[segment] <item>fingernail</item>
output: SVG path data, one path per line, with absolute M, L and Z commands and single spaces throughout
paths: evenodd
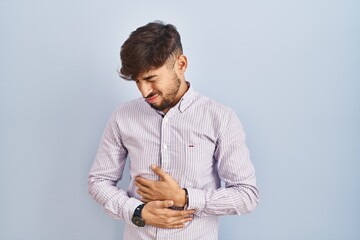
M 151 167 L 152 169 L 156 169 L 156 165 L 154 164 L 152 164 Z

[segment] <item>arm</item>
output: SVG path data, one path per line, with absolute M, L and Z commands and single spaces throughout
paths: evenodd
M 117 114 L 114 112 L 109 120 L 103 135 L 96 157 L 89 174 L 88 181 L 88 190 L 90 195 L 99 203 L 104 206 L 105 210 L 112 216 L 117 219 L 122 219 L 131 224 L 131 219 L 135 208 L 142 203 L 142 202 L 134 198 L 129 198 L 126 192 L 116 186 L 117 182 L 121 180 L 127 156 L 127 150 L 122 143 L 120 131 L 116 121 Z
M 243 214 L 251 212 L 256 208 L 258 201 L 258 192 L 256 184 L 255 170 L 250 160 L 249 153 L 245 143 L 245 135 L 236 114 L 231 111 L 225 118 L 226 122 L 218 139 L 214 156 L 216 160 L 216 170 L 220 178 L 225 184 L 225 188 L 213 189 L 199 189 L 187 188 L 189 197 L 189 203 L 188 208 L 196 210 L 195 215 L 202 216 Z M 161 177 L 160 181 L 153 181 L 137 178 L 137 185 L 139 188 L 139 193 L 143 198 L 144 201 L 149 201 L 155 199 L 171 199 L 175 202 L 184 198 L 184 193 L 171 177 L 163 177 L 159 171 L 153 169 L 155 173 Z M 182 201 L 177 205 L 181 206 Z
M 257 206 L 259 199 L 259 195 L 256 183 L 255 169 L 251 162 L 249 152 L 245 142 L 245 134 L 238 118 L 234 112 L 230 111 L 226 119 L 227 121 L 218 139 L 214 155 L 217 162 L 216 166 L 219 177 L 225 184 L 225 188 L 221 188 L 214 190 L 204 189 L 206 190 L 192 189 L 188 189 L 189 195 L 189 206 L 197 210 L 195 214 L 200 216 L 217 215 L 238 215 L 252 212 Z
M 97 202 L 104 206 L 105 210 L 116 219 L 124 219 L 128 224 L 133 224 L 131 220 L 132 219 L 135 208 L 144 203 L 135 198 L 130 198 L 124 190 L 117 187 L 116 185 L 119 180 L 121 180 L 127 155 L 127 150 L 122 143 L 120 131 L 116 122 L 116 114 L 114 113 L 108 123 L 103 135 L 102 140 L 88 178 L 89 194 L 92 195 Z M 177 211 L 167 208 L 173 205 L 173 201 L 153 201 L 146 204 L 142 213 L 145 224 L 163 228 L 180 228 L 184 226 L 183 224 L 192 220 L 191 215 L 195 212 L 190 210 L 186 211 Z

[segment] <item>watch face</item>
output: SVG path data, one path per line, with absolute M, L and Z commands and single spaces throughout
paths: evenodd
M 135 216 L 132 218 L 132 222 L 136 225 L 140 227 L 144 227 L 145 226 L 145 222 L 144 221 L 141 217 Z

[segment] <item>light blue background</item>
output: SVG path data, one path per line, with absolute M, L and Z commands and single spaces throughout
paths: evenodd
M 248 136 L 247 140 L 257 172 L 258 182 L 261 193 L 261 203 L 255 212 L 249 215 L 221 217 L 220 239 L 264 240 L 329 239 L 360 240 L 360 126 L 360 2 L 348 0 L 276 1 L 92 1 L 0 0 L 0 172 L 0 240 L 21 240 L 122 239 L 123 222 L 112 219 L 87 193 L 87 175 L 95 155 L 106 121 L 116 106 L 139 96 L 134 84 L 124 81 L 117 76 L 120 46 L 132 30 L 158 18 L 176 25 L 182 36 L 184 50 L 190 62 L 186 77 L 198 91 L 234 109 L 242 121 Z M 122 186 L 126 186 L 129 177 L 126 173 Z

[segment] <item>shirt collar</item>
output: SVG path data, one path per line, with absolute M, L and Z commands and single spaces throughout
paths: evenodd
M 189 87 L 188 89 L 182 97 L 178 104 L 178 108 L 180 112 L 184 112 L 191 104 L 194 98 L 195 94 L 195 92 L 190 82 L 186 82 Z
M 191 85 L 191 83 L 186 81 L 186 85 L 187 84 L 189 88 L 188 89 L 177 104 L 172 108 L 176 109 L 177 108 L 182 113 L 190 106 L 196 94 L 194 93 L 196 93 Z M 164 116 L 164 114 L 162 111 L 156 110 L 155 111 L 162 116 Z

